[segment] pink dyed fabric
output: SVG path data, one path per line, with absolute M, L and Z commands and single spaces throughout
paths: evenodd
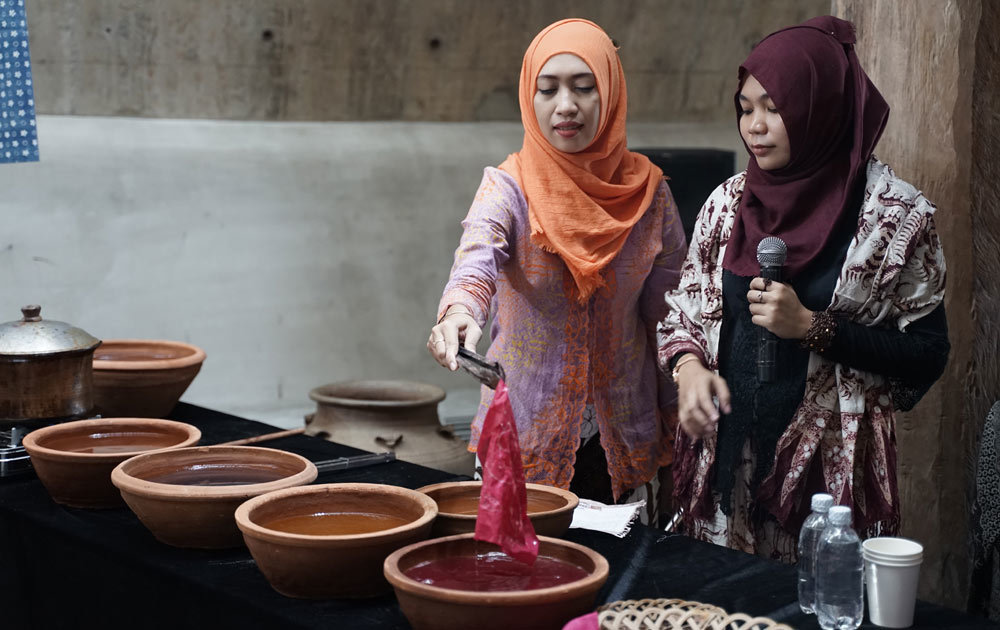
M 599 616 L 597 612 L 593 612 L 586 615 L 575 618 L 569 621 L 563 628 L 563 630 L 599 630 Z
M 593 405 L 616 497 L 650 480 L 672 458 L 671 439 L 676 418 L 676 393 L 671 382 L 658 371 L 655 355 L 655 326 L 666 314 L 665 292 L 676 288 L 687 247 L 674 201 L 665 182 L 660 186 L 649 209 L 632 230 L 621 251 L 602 272 L 607 283 L 582 305 L 575 298 L 576 285 L 561 258 L 530 243 L 527 202 L 513 177 L 497 169 L 488 167 L 464 224 L 464 231 L 440 305 L 439 317 L 454 303 L 468 307 L 482 327 L 493 312 L 492 343 L 486 356 L 503 364 L 519 436 L 526 481 L 568 488 L 572 476 L 583 413 L 588 402 Z M 483 387 L 481 403 L 472 428 L 470 450 L 475 450 L 494 391 Z
M 539 549 L 539 542 L 527 512 L 527 497 L 516 428 L 505 384 L 502 379 L 498 385 L 490 408 L 485 419 L 479 443 L 479 453 L 483 468 L 483 480 L 474 535 L 475 539 L 498 544 L 503 552 L 522 563 L 534 565 Z

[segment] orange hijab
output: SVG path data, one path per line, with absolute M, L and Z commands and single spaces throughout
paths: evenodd
M 573 276 L 582 303 L 605 283 L 600 272 L 620 251 L 632 229 L 650 205 L 662 178 L 662 171 L 642 155 L 627 150 L 626 129 L 627 97 L 624 73 L 613 42 L 599 26 L 584 19 L 566 19 L 548 26 L 535 37 L 524 56 L 519 85 L 519 102 L 525 134 L 521 151 L 510 155 L 499 167 L 517 180 L 527 200 L 532 242 L 545 250 L 559 255 Z M 594 140 L 585 150 L 567 154 L 554 148 L 542 134 L 535 115 L 534 102 L 538 75 L 549 58 L 562 53 L 571 53 L 581 58 L 594 72 L 600 100 L 600 121 Z

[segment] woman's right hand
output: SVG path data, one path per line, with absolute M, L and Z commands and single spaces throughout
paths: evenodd
M 459 367 L 456 358 L 460 341 L 466 349 L 475 352 L 477 344 L 482 335 L 482 330 L 471 314 L 461 307 L 452 306 L 439 323 L 433 327 L 427 345 L 428 350 L 439 364 L 454 371 Z
M 705 367 L 699 359 L 685 361 L 677 370 L 678 402 L 678 411 L 680 426 L 693 440 L 716 433 L 720 409 L 725 413 L 730 413 L 730 392 L 724 379 Z M 718 400 L 718 407 L 713 399 Z

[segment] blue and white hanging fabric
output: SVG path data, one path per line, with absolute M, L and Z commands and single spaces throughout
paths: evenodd
M 28 40 L 28 31 L 24 0 L 0 0 L 0 163 L 38 161 L 39 157 L 36 128 L 35 109 Z

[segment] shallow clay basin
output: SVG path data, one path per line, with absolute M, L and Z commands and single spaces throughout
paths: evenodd
M 94 402 L 99 413 L 106 416 L 162 417 L 168 415 L 200 370 L 206 356 L 203 350 L 193 345 L 177 341 L 121 339 L 117 340 L 105 340 L 95 353 L 93 363 L 93 380 Z
M 112 470 L 122 462 L 132 457 L 152 450 L 187 447 L 197 444 L 201 436 L 200 429 L 188 424 L 169 420 L 142 418 L 105 418 L 62 423 L 38 429 L 27 434 L 21 442 L 31 458 L 32 466 L 55 502 L 73 507 L 92 508 L 118 507 L 124 504 L 121 495 L 111 480 Z
M 561 561 L 572 566 L 583 577 L 559 585 L 542 588 L 485 592 L 429 585 L 407 576 L 406 572 L 420 568 L 428 563 L 457 558 L 500 553 L 497 546 L 472 539 L 474 534 L 462 534 L 417 543 L 396 551 L 385 560 L 384 572 L 394 589 L 400 606 L 414 630 L 463 630 L 471 628 L 478 630 L 546 630 L 562 628 L 567 621 L 593 610 L 596 594 L 608 577 L 608 563 L 600 554 L 583 546 L 556 538 L 540 537 L 540 553 L 536 563 Z M 461 576 L 460 572 L 451 571 L 448 576 Z
M 417 489 L 435 500 L 438 506 L 438 516 L 435 521 L 432 536 L 437 537 L 474 532 L 482 481 L 466 481 L 442 483 L 427 486 Z M 527 511 L 536 533 L 540 535 L 555 537 L 563 536 L 572 522 L 573 512 L 579 502 L 578 497 L 572 492 L 549 486 L 529 483 L 526 487 L 527 491 Z
M 234 518 L 235 508 L 250 498 L 269 492 L 310 483 L 318 476 L 316 466 L 304 457 L 280 450 L 246 446 L 208 446 L 153 453 L 137 456 L 118 465 L 111 473 L 111 479 L 130 508 L 159 541 L 173 546 L 196 548 L 223 548 L 242 546 L 243 540 Z
M 422 493 L 400 487 L 377 484 L 346 483 L 318 485 L 284 490 L 257 497 L 240 506 L 236 512 L 236 521 L 259 568 L 275 590 L 289 597 L 317 599 L 326 598 L 359 598 L 379 595 L 391 591 L 383 573 L 383 562 L 389 554 L 404 546 L 427 538 L 437 511 L 434 501 Z

